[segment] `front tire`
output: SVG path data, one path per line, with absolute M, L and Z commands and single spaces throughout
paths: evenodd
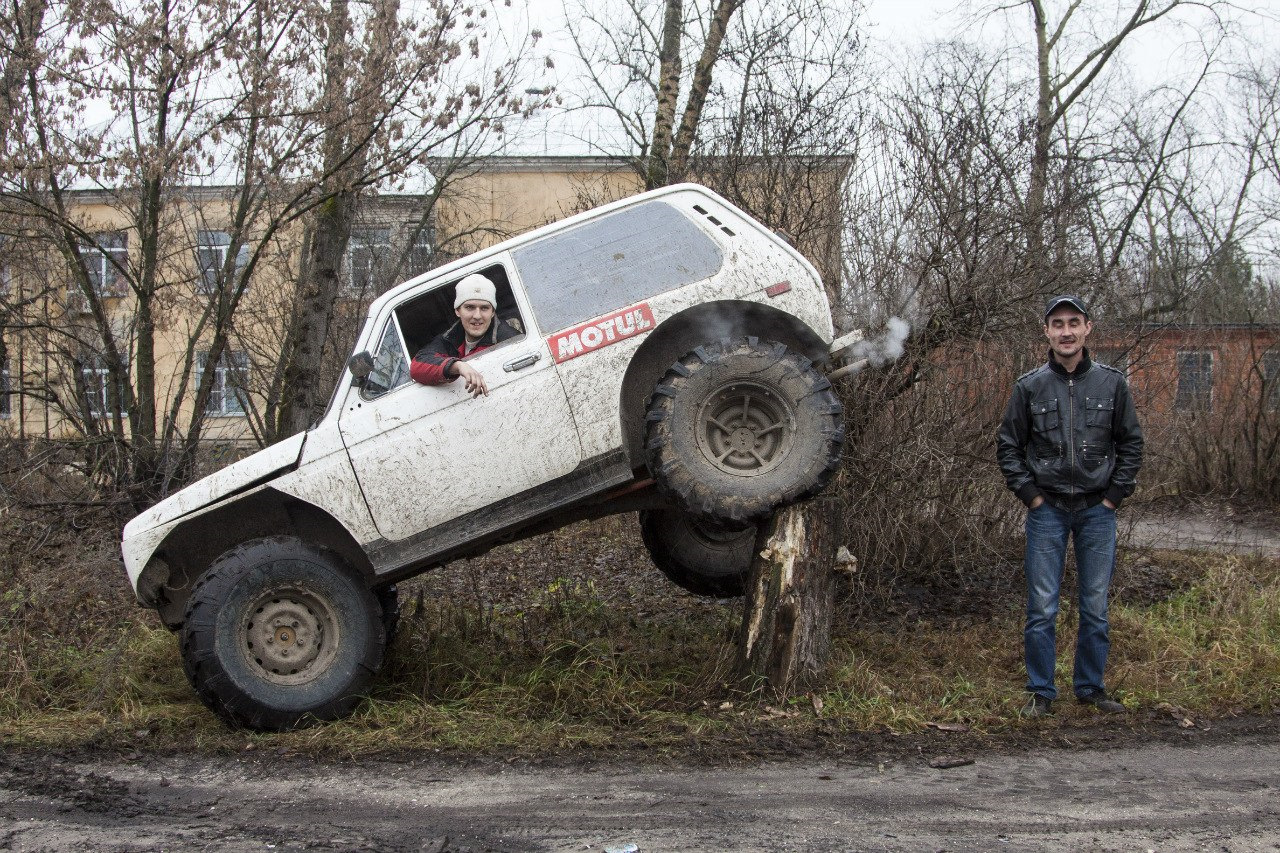
M 355 708 L 380 666 L 385 645 L 382 607 L 361 580 L 333 553 L 292 537 L 273 537 L 244 543 L 221 556 L 200 578 L 189 601 L 180 638 L 185 672 L 202 701 L 231 725 L 277 732 L 347 715 Z
M 757 527 L 730 528 L 703 520 L 677 509 L 640 510 L 639 517 L 642 539 L 654 563 L 669 580 L 695 595 L 717 598 L 738 597 L 744 595 L 754 553 Z
M 743 525 L 764 519 L 782 506 L 807 499 L 824 487 L 838 469 L 844 437 L 841 405 L 829 381 L 806 358 L 782 344 L 751 338 L 699 347 L 674 364 L 655 389 L 647 409 L 646 456 L 649 470 L 663 493 L 692 514 Z

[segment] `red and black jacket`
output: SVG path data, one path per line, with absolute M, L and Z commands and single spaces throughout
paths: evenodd
M 415 354 L 410 366 L 410 375 L 413 380 L 423 385 L 442 385 L 453 381 L 458 377 L 447 375 L 453 363 L 468 355 L 466 348 L 466 336 L 460 322 L 455 322 L 447 331 L 439 335 Z M 523 333 L 505 321 L 495 317 L 489 329 L 473 347 L 470 354 L 474 354 L 509 339 L 519 336 Z

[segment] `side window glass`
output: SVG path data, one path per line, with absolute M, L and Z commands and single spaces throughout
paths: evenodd
M 396 316 L 393 315 L 387 324 L 374 356 L 374 366 L 361 392 L 364 399 L 373 399 L 409 381 L 409 365 Z
M 416 295 L 395 309 L 406 352 L 413 356 L 428 347 L 449 356 L 466 357 L 466 337 L 454 305 L 457 283 L 464 275 Z M 476 270 L 494 285 L 495 313 L 490 329 L 481 337 L 478 352 L 521 339 L 526 331 L 506 269 L 500 263 Z
M 530 297 L 541 333 L 545 335 L 648 298 L 707 278 L 720 271 L 724 257 L 719 245 L 677 208 L 664 201 L 654 200 L 592 220 L 513 251 L 513 257 Z

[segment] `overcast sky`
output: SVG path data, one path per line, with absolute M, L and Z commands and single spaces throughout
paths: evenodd
M 997 15 L 980 15 L 981 10 L 1015 5 L 988 0 L 868 0 L 861 6 L 866 43 L 877 62 L 902 63 L 930 41 L 957 39 L 990 45 L 1031 47 L 1028 13 L 1024 8 Z M 1197 26 L 1196 9 L 1191 9 L 1176 23 L 1161 23 L 1139 32 L 1121 55 L 1135 86 L 1153 86 L 1190 72 L 1204 53 Z M 565 0 L 513 0 L 512 8 L 500 12 L 516 30 L 526 24 L 545 33 L 539 52 L 552 56 L 556 69 L 532 68 L 529 89 L 553 86 L 566 94 L 575 87 L 576 58 L 566 32 Z M 581 118 L 552 114 L 547 121 L 533 121 L 521 134 L 511 153 L 532 154 L 598 154 L 572 136 L 594 136 L 589 127 L 584 132 Z M 1242 0 L 1226 11 L 1239 35 L 1274 52 L 1280 40 L 1280 0 Z M 1084 1 L 1083 10 L 1094 9 L 1094 15 L 1118 15 L 1131 4 L 1107 0 Z M 828 11 L 850 4 L 847 0 L 829 0 Z M 1064 5 L 1063 0 L 1049 0 L 1049 9 Z

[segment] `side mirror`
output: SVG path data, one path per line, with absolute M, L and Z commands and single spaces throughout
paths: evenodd
M 347 366 L 353 377 L 353 384 L 359 387 L 363 387 L 374 366 L 373 356 L 367 351 L 361 351 L 351 356 L 348 361 Z

